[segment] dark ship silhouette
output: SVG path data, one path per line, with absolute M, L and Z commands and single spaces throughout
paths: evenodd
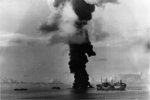
M 106 80 L 105 82 L 101 82 L 101 84 L 97 84 L 96 87 L 97 85 L 97 90 L 125 90 L 127 85 L 126 84 L 121 81 L 123 80 L 121 80 L 118 82 L 113 82 L 113 80 L 110 82 L 109 82 Z
M 15 88 L 14 91 L 27 91 L 29 89 L 25 88 Z

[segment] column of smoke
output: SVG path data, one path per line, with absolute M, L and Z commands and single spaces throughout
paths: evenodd
M 50 36 L 50 44 L 55 44 L 61 42 L 66 43 L 69 45 L 70 51 L 69 55 L 70 57 L 69 65 L 70 69 L 70 72 L 74 74 L 74 78 L 75 78 L 73 86 L 75 88 L 86 88 L 91 87 L 90 83 L 89 82 L 89 76 L 86 70 L 86 64 L 88 61 L 87 56 L 95 56 L 95 52 L 93 51 L 93 47 L 89 39 L 88 31 L 87 30 L 85 26 L 88 25 L 88 21 L 92 19 L 92 11 L 93 13 L 95 9 L 95 5 L 93 4 L 97 4 L 97 1 L 99 1 L 98 3 L 100 4 L 105 3 L 104 0 L 94 0 L 94 2 L 91 0 L 55 0 L 53 3 L 53 7 L 49 8 L 52 9 L 51 12 L 49 19 L 47 22 L 41 25 L 40 30 L 45 34 L 51 35 Z M 107 0 L 107 2 L 116 2 L 116 0 Z M 50 0 L 49 3 L 51 3 Z
M 83 88 L 92 87 L 89 82 L 89 77 L 86 70 L 86 63 L 88 62 L 87 55 L 90 57 L 95 55 L 95 52 L 93 50 L 93 46 L 92 46 L 90 41 L 89 40 L 88 33 L 86 29 L 84 27 L 87 23 L 92 17 L 92 12 L 94 12 L 95 8 L 95 6 L 87 3 L 83 0 L 73 0 L 72 2 L 73 8 L 78 17 L 78 19 L 75 23 L 75 25 L 77 29 L 77 35 L 84 34 L 86 36 L 83 43 L 79 44 L 71 43 L 69 44 L 70 50 L 70 60 L 69 64 L 71 72 L 72 73 L 74 73 L 74 77 L 75 79 L 73 87 L 76 88 Z

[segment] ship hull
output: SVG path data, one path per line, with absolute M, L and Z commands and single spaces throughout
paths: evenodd
M 126 84 L 124 83 L 117 85 L 111 85 L 109 84 L 106 86 L 102 84 L 98 84 L 97 86 L 97 90 L 125 90 L 126 88 Z

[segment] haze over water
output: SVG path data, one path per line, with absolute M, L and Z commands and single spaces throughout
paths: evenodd
M 76 91 L 70 88 L 71 87 L 67 85 L 57 84 L 49 84 L 41 85 L 37 84 L 31 85 L 27 84 L 23 86 L 22 87 L 27 88 L 26 87 L 28 88 L 28 91 L 13 91 L 14 87 L 21 87 L 19 85 L 17 86 L 17 85 L 12 88 L 5 88 L 1 89 L 1 100 L 89 100 L 87 99 L 94 100 L 149 100 L 150 94 L 149 96 L 149 92 L 146 88 L 140 87 L 126 87 L 128 88 L 124 91 L 99 91 L 95 88 L 96 89 L 89 89 L 86 91 L 82 91 L 76 90 Z M 50 88 L 54 86 L 58 86 L 62 88 L 59 90 Z

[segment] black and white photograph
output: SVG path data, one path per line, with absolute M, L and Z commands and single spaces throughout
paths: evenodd
M 0 0 L 0 100 L 150 100 L 150 0 Z

